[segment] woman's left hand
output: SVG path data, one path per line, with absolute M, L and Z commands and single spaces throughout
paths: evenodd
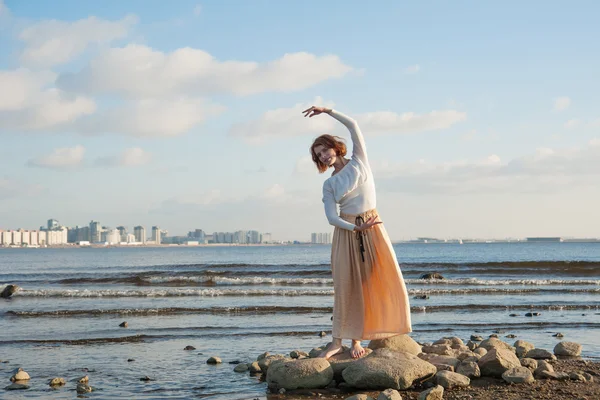
M 382 224 L 382 221 L 377 221 L 377 217 L 371 217 L 364 222 L 364 223 L 359 226 L 357 225 L 355 229 L 357 231 L 363 231 L 369 229 L 378 224 Z

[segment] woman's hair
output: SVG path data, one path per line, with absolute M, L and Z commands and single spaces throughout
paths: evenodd
M 328 134 L 324 134 L 315 139 L 313 143 L 310 148 L 312 159 L 320 173 L 323 173 L 330 167 L 325 164 L 321 162 L 314 150 L 316 146 L 321 145 L 329 149 L 334 149 L 338 157 L 342 157 L 347 154 L 347 150 L 346 146 L 341 137 L 333 136 Z

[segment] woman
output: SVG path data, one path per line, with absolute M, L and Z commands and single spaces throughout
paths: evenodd
M 331 225 L 335 226 L 332 245 L 331 262 L 334 287 L 334 298 L 332 342 L 318 357 L 328 358 L 342 351 L 342 339 L 352 339 L 351 356 L 359 359 L 365 352 L 360 340 L 378 339 L 412 332 L 408 295 L 392 244 L 376 210 L 376 198 L 374 180 L 369 164 L 364 139 L 356 121 L 335 110 L 313 106 L 303 112 L 305 117 L 311 117 L 324 113 L 328 114 L 346 126 L 350 132 L 353 144 L 353 151 L 351 159 L 346 159 L 346 146 L 339 138 L 329 135 L 322 135 L 315 140 L 310 149 L 313 160 L 321 173 L 333 167 L 333 174 L 323 183 L 323 199 L 326 217 Z M 340 204 L 340 214 L 337 213 L 337 204 Z

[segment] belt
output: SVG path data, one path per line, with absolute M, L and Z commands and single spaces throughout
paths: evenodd
M 365 250 L 364 243 L 363 237 L 364 239 L 364 231 L 357 231 L 356 233 L 356 237 L 358 241 L 359 239 L 359 247 L 361 255 L 362 262 L 365 262 L 364 254 Z M 363 217 L 359 215 L 360 216 L 357 216 L 355 220 L 355 224 L 358 226 L 362 225 L 365 222 Z

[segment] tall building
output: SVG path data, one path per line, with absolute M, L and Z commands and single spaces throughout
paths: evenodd
M 118 226 L 116 229 L 119 231 L 120 241 L 123 242 L 127 242 L 127 228 L 123 226 Z
M 96 221 L 91 221 L 89 225 L 90 233 L 90 239 L 92 243 L 98 243 L 102 240 L 101 236 L 102 228 L 100 222 Z
M 47 229 L 49 230 L 53 230 L 59 228 L 59 223 L 57 220 L 53 219 L 49 219 L 47 222 Z
M 248 232 L 248 243 L 254 244 L 258 244 L 262 242 L 262 236 L 258 231 L 252 230 Z
M 312 233 L 311 236 L 311 243 L 314 244 L 330 244 L 332 241 L 332 234 L 330 233 Z
M 134 227 L 134 232 L 135 240 L 136 242 L 145 244 L 146 242 L 146 232 L 144 227 L 142 226 L 138 226 Z
M 271 243 L 272 241 L 272 237 L 271 233 L 263 233 L 262 236 L 262 242 L 265 243 Z
M 161 231 L 159 227 L 157 226 L 153 226 L 152 229 L 152 241 L 156 244 L 161 244 Z
M 197 240 L 200 243 L 206 243 L 206 236 L 205 232 L 201 229 L 195 229 L 195 230 L 188 233 L 188 237 L 191 239 Z

